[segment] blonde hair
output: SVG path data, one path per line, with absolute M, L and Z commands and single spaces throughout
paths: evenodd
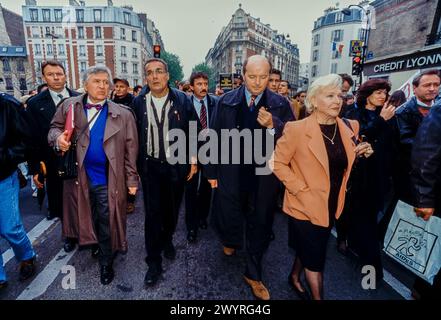
M 308 89 L 307 94 L 305 101 L 305 105 L 308 113 L 312 113 L 314 111 L 314 107 L 311 102 L 314 97 L 322 90 L 327 87 L 336 87 L 341 88 L 343 82 L 341 77 L 337 74 L 329 74 L 318 78 L 312 83 Z

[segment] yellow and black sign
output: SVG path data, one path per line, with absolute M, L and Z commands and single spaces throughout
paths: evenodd
M 228 91 L 233 89 L 233 75 L 230 73 L 224 73 L 219 75 L 220 79 L 220 86 L 224 92 Z
M 363 48 L 363 41 L 359 40 L 351 40 L 350 45 L 350 50 L 351 56 L 361 56 L 361 55 Z

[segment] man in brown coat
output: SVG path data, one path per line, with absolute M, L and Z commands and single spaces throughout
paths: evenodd
M 58 109 L 52 121 L 48 137 L 49 144 L 62 152 L 66 152 L 71 144 L 64 129 L 67 113 L 70 106 L 74 105 L 74 114 L 75 134 L 79 135 L 76 152 L 78 165 L 78 178 L 64 181 L 63 208 L 64 221 L 63 228 L 63 236 L 78 239 L 79 245 L 98 245 L 97 250 L 92 251 L 93 255 L 99 257 L 101 284 L 106 285 L 113 281 L 114 274 L 112 266 L 114 254 L 119 251 L 127 252 L 126 225 L 126 202 L 127 192 L 135 195 L 138 185 L 138 175 L 136 171 L 136 161 L 138 150 L 138 141 L 135 119 L 130 109 L 114 103 L 107 99 L 112 81 L 110 69 L 103 65 L 97 65 L 86 70 L 83 80 L 86 94 L 65 100 Z M 86 128 L 83 134 L 79 134 Z

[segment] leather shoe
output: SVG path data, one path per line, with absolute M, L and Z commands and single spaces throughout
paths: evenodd
M 135 208 L 135 204 L 133 203 L 127 203 L 126 213 L 128 214 L 132 214 L 134 212 Z
M 35 265 L 36 257 L 34 256 L 33 258 L 26 260 L 25 260 L 20 263 L 19 276 L 20 281 L 23 281 L 31 277 L 35 274 Z
M 66 238 L 64 244 L 63 248 L 66 253 L 70 252 L 74 250 L 76 246 L 75 240 L 70 238 Z
M 187 235 L 187 239 L 189 243 L 193 243 L 196 242 L 197 238 L 197 231 L 195 230 L 189 230 Z
M 163 253 L 164 253 L 164 257 L 170 260 L 171 260 L 175 259 L 176 255 L 176 250 L 172 242 L 170 242 L 164 246 Z
M 261 300 L 270 300 L 270 296 L 269 292 L 262 282 L 263 281 L 257 281 L 247 278 L 249 277 L 244 276 L 244 279 L 249 286 L 251 287 L 253 295 L 258 299 Z
M 146 274 L 144 281 L 145 286 L 146 286 L 150 287 L 155 285 L 159 279 L 159 278 L 163 271 L 161 266 L 157 266 L 151 265 L 153 266 L 150 266 Z
M 102 285 L 107 285 L 111 283 L 113 281 L 114 277 L 114 272 L 112 266 L 101 265 L 100 270 L 100 280 Z
M 224 246 L 223 247 L 223 251 L 224 255 L 229 256 L 233 256 L 235 253 L 235 249 L 233 248 L 228 247 Z
M 91 256 L 94 258 L 98 258 L 100 252 L 100 248 L 99 245 L 93 245 L 91 248 Z
M 289 275 L 288 276 L 288 282 L 289 284 L 294 290 L 300 299 L 305 301 L 312 300 L 310 295 L 308 291 L 305 288 L 304 290 L 306 291 L 301 291 L 296 287 L 292 278 L 291 274 Z
M 204 219 L 205 220 L 201 220 L 199 224 L 199 228 L 204 230 L 208 228 L 208 225 L 206 220 Z

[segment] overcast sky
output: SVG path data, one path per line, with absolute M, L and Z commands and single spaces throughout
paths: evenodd
M 114 6 L 132 5 L 135 11 L 147 13 L 148 17 L 154 21 L 156 26 L 159 30 L 167 50 L 178 55 L 184 68 L 184 75 L 188 77 L 194 65 L 203 62 L 208 51 L 214 44 L 214 42 L 222 27 L 227 25 L 232 15 L 241 3 L 243 9 L 254 17 L 260 17 L 262 22 L 270 25 L 280 33 L 289 34 L 292 42 L 299 46 L 301 63 L 310 61 L 311 31 L 315 20 L 322 15 L 325 9 L 338 3 L 340 8 L 352 4 L 358 4 L 358 0 L 270 0 L 149 0 L 113 0 Z M 21 6 L 26 2 L 23 0 L 0 0 L 1 6 L 21 14 Z M 37 5 L 68 5 L 69 0 L 37 0 Z M 107 5 L 107 0 L 85 0 L 87 5 Z

